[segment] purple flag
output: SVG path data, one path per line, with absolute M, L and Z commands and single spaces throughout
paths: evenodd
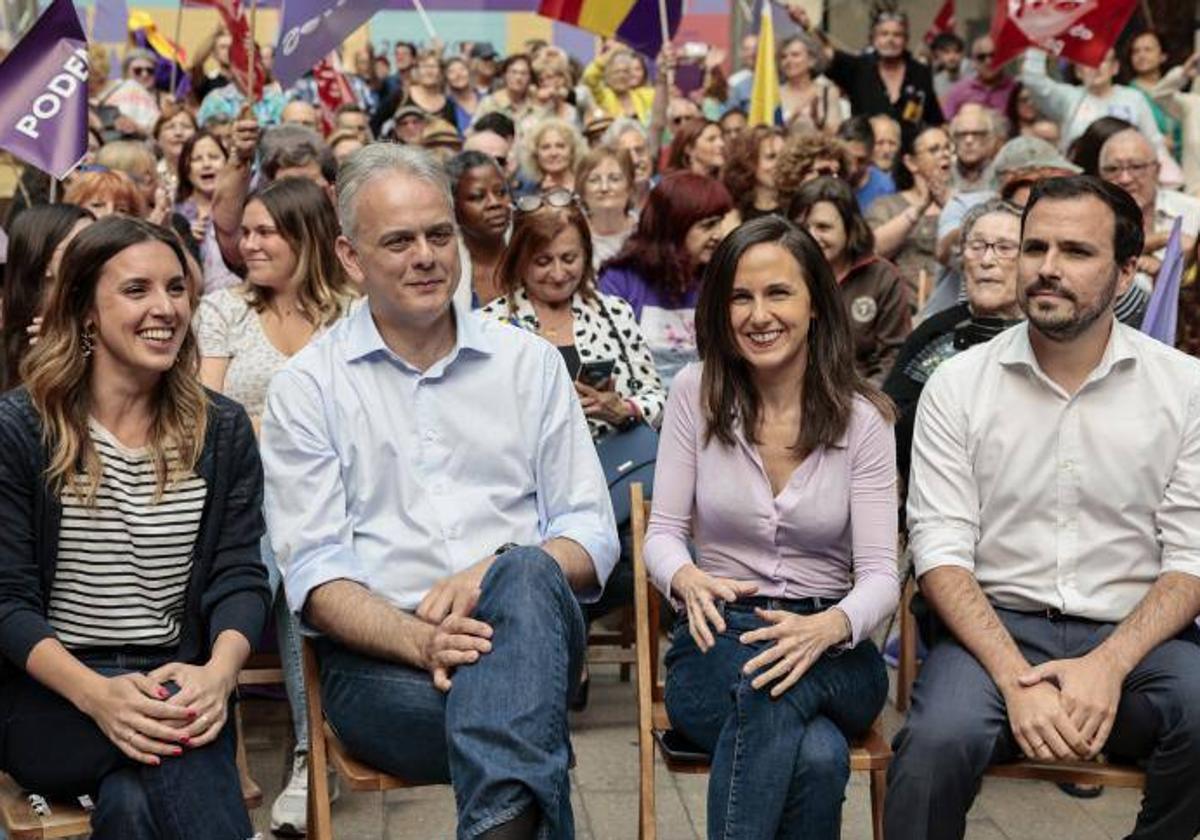
M 87 93 L 88 61 L 85 35 L 71 0 L 54 0 L 0 65 L 0 146 L 25 161 L 61 179 L 77 165 L 87 151 Z
M 125 0 L 95 0 L 91 37 L 92 41 L 107 43 L 124 43 L 127 39 L 128 8 Z
M 1182 246 L 1182 219 L 1177 217 L 1171 231 L 1162 263 L 1154 284 L 1154 288 L 1141 325 L 1142 332 L 1170 346 L 1175 347 L 1179 291 L 1184 268 L 1184 258 Z

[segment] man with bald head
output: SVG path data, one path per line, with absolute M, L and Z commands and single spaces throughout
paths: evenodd
M 312 105 L 305 101 L 296 99 L 287 103 L 281 112 L 281 123 L 301 125 L 314 131 L 318 131 L 318 118 L 316 110 Z
M 1000 115 L 991 109 L 975 103 L 967 103 L 959 111 L 950 123 L 951 135 L 957 150 L 955 165 L 952 174 L 952 184 L 955 191 L 964 192 L 995 189 L 995 179 L 990 165 L 1002 142 L 1002 135 Z
M 958 81 L 947 92 L 944 99 L 943 108 L 947 119 L 953 119 L 965 104 L 973 103 L 985 106 L 1003 114 L 1016 82 L 1004 69 L 1003 65 L 993 67 L 992 60 L 995 50 L 994 42 L 988 34 L 972 41 L 970 56 L 975 69 L 975 75 Z
M 1148 292 L 1161 263 L 1168 237 L 1176 218 L 1182 219 L 1182 232 L 1184 236 L 1184 253 L 1191 254 L 1200 225 L 1200 200 L 1177 191 L 1161 188 L 1159 184 L 1160 167 L 1153 144 L 1137 129 L 1131 128 L 1115 133 L 1102 147 L 1099 158 L 1099 172 L 1102 178 L 1121 187 L 1133 197 L 1143 214 L 1146 243 L 1144 254 L 1138 264 L 1139 272 L 1136 282 Z

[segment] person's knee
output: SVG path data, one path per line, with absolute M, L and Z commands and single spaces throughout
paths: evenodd
M 137 769 L 128 767 L 108 774 L 100 783 L 92 820 L 93 836 L 103 838 L 152 838 L 158 835 L 157 828 L 147 793 Z
M 849 780 L 850 772 L 850 759 L 848 743 L 840 731 L 831 722 L 819 717 L 810 724 L 800 745 L 797 768 L 807 778 L 818 780 L 822 786 L 828 786 L 830 790 L 842 791 Z
M 965 713 L 911 714 L 896 739 L 896 751 L 904 756 L 905 761 L 928 767 L 942 766 L 957 767 L 968 757 L 983 753 L 990 756 L 995 746 L 996 736 L 979 720 L 969 714 L 970 710 L 961 710 Z
M 484 593 L 502 590 L 509 596 L 533 598 L 543 602 L 545 595 L 565 589 L 569 592 L 562 569 L 554 558 L 537 546 L 522 546 L 509 550 L 497 557 L 485 577 L 483 584 Z

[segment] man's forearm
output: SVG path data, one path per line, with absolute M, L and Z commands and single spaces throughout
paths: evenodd
M 317 587 L 309 593 L 304 610 L 305 621 L 311 626 L 352 649 L 381 659 L 400 662 L 418 668 L 426 668 L 425 653 L 428 641 L 436 631 L 433 626 L 397 608 L 360 584 L 349 580 L 334 580 Z
M 1161 575 L 1135 609 L 1097 649 L 1112 657 L 1122 674 L 1127 674 L 1154 648 L 1179 633 L 1200 614 L 1200 578 L 1181 572 L 1168 572 Z
M 585 592 L 596 588 L 599 584 L 598 578 L 593 561 L 588 552 L 578 543 L 568 538 L 558 537 L 547 541 L 541 547 L 556 560 L 562 569 L 573 592 Z
M 926 573 L 920 577 L 920 589 L 926 599 L 961 644 L 977 658 L 1002 691 L 1016 685 L 1017 677 L 1028 669 L 1029 665 L 970 571 L 959 567 L 941 566 Z

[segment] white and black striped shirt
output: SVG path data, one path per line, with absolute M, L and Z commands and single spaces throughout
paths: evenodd
M 171 647 L 179 642 L 186 590 L 192 567 L 192 553 L 206 499 L 205 481 L 194 474 L 171 484 L 155 503 L 156 476 L 148 449 L 131 450 L 123 446 L 105 429 L 92 419 L 89 429 L 103 468 L 94 508 L 85 506 L 71 492 L 64 492 L 56 571 L 51 592 L 48 618 L 62 643 L 69 648 L 128 645 Z

